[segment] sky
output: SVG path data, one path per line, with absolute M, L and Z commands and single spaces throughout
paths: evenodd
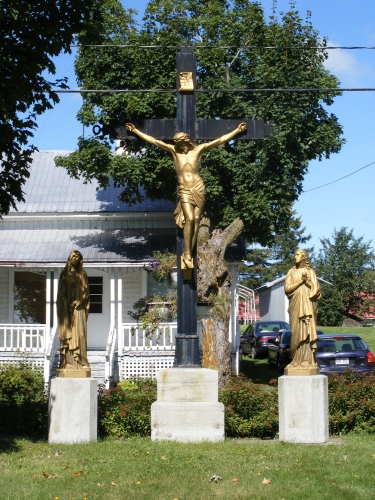
M 321 247 L 320 238 L 331 238 L 335 228 L 346 227 L 353 230 L 354 237 L 363 237 L 365 242 L 371 241 L 375 248 L 375 225 L 371 217 L 375 214 L 375 172 L 374 129 L 371 122 L 375 107 L 375 92 L 344 92 L 328 109 L 338 117 L 339 123 L 343 126 L 346 143 L 340 152 L 323 161 L 312 161 L 309 165 L 309 171 L 304 180 L 302 193 L 294 207 L 306 228 L 305 233 L 311 235 L 310 243 L 317 252 Z M 328 38 L 330 46 L 375 46 L 375 12 L 373 0 L 296 0 L 295 7 L 304 18 L 307 11 L 312 11 L 311 23 L 321 36 Z M 33 143 L 41 150 L 72 150 L 76 148 L 78 135 L 82 135 L 82 126 L 75 117 L 83 101 L 78 93 L 61 95 L 60 103 L 39 117 Z M 375 88 L 375 50 L 350 50 L 336 49 L 330 51 L 326 67 L 340 80 L 342 88 Z M 71 89 L 77 88 L 74 73 L 74 53 L 61 55 L 56 59 L 57 77 L 68 76 Z M 261 0 L 261 4 L 267 17 L 271 16 L 273 3 L 277 4 L 276 13 L 290 10 L 290 0 Z M 146 4 L 146 0 L 137 0 L 136 7 L 141 18 Z M 134 8 L 134 1 L 122 0 L 125 8 Z M 342 180 L 334 182 L 344 176 L 349 176 Z M 330 182 L 329 186 L 319 187 Z

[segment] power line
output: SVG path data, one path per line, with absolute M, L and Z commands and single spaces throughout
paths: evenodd
M 279 88 L 241 89 L 197 89 L 196 93 L 210 93 L 214 92 L 219 93 L 236 93 L 240 92 L 249 93 L 263 93 L 268 92 L 292 93 L 315 92 L 320 92 L 324 93 L 331 92 L 370 92 L 375 91 L 375 88 L 368 88 Z M 78 93 L 82 94 L 93 93 L 152 93 L 150 92 L 159 93 L 177 93 L 177 89 L 99 89 L 57 89 L 52 92 L 59 93 Z M 45 91 L 44 93 L 49 93 L 49 91 Z
M 335 180 L 317 187 L 304 191 L 302 192 L 305 193 L 319 189 L 326 186 L 330 185 L 346 178 L 353 175 L 358 172 L 374 164 L 375 164 L 375 161 L 347 175 Z
M 96 48 L 106 48 L 108 47 L 117 48 L 152 49 L 179 49 L 183 46 L 187 46 L 194 50 L 206 49 L 209 50 L 222 49 L 261 50 L 265 49 L 276 50 L 334 50 L 338 49 L 353 50 L 375 50 L 375 46 L 252 46 L 248 45 L 240 46 L 233 46 L 229 45 L 219 46 L 189 45 L 169 45 L 165 46 L 161 45 L 145 45 L 123 44 L 85 44 L 81 45 L 77 44 L 73 44 L 69 47 L 80 48 L 87 48 L 91 47 Z

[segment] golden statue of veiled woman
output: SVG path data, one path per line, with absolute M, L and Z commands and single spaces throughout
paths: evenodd
M 87 275 L 83 268 L 83 259 L 82 254 L 78 251 L 74 250 L 70 254 L 65 267 L 60 276 L 58 290 L 57 303 L 58 325 L 58 333 L 60 341 L 60 366 L 58 372 L 58 376 L 78 376 L 87 377 L 91 375 L 89 364 L 87 357 L 87 321 L 90 305 L 90 293 Z M 81 375 L 73 374 L 73 372 L 82 372 Z
M 317 307 L 321 295 L 319 283 L 316 274 L 310 267 L 306 252 L 300 249 L 295 251 L 295 265 L 287 274 L 285 281 L 285 292 L 289 300 L 289 314 L 291 329 L 291 342 L 290 349 L 292 360 L 285 370 L 285 374 L 290 375 L 310 375 L 319 374 L 319 369 L 316 360 L 316 344 L 317 336 L 316 329 Z

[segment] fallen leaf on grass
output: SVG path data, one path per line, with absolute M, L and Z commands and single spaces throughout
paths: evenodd
M 371 455 L 373 457 L 371 458 L 375 458 L 375 453 Z
M 238 478 L 234 478 L 233 480 L 232 478 L 232 482 L 237 482 L 240 480 Z
M 117 486 L 117 484 L 116 483 L 112 481 L 111 484 L 111 486 Z
M 344 455 L 343 457 L 344 461 L 347 461 L 347 457 L 348 459 L 347 455 Z
M 63 470 L 71 468 L 71 467 L 69 464 L 65 466 L 61 466 L 61 467 Z
M 166 460 L 166 458 L 167 457 L 163 456 L 162 455 L 161 460 Z
M 33 476 L 33 479 L 37 479 L 37 475 L 35 473 Z
M 85 471 L 82 470 L 78 471 L 74 473 L 72 473 L 72 477 L 75 477 L 80 476 L 84 474 L 84 472 Z
M 43 472 L 41 473 L 44 478 L 55 478 L 59 476 L 55 475 L 52 475 L 45 472 Z
M 85 465 L 88 463 L 85 461 L 80 462 L 83 464 L 81 465 Z
M 264 478 L 262 482 L 262 484 L 269 484 L 273 481 L 272 480 Z
M 261 455 L 260 458 L 260 459 L 267 458 L 267 456 L 265 456 Z

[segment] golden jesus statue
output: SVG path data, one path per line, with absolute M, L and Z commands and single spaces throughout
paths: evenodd
M 232 139 L 237 134 L 246 130 L 246 123 L 242 123 L 233 131 L 211 142 L 194 145 L 187 134 L 182 132 L 177 133 L 174 137 L 174 146 L 159 140 L 140 131 L 132 123 L 127 123 L 126 128 L 137 135 L 142 139 L 156 146 L 169 152 L 173 158 L 177 176 L 178 184 L 178 194 L 179 200 L 178 205 L 174 213 L 175 217 L 176 223 L 183 231 L 184 245 L 184 251 L 182 258 L 184 263 L 187 268 L 193 268 L 194 266 L 192 255 L 197 241 L 199 222 L 205 203 L 205 186 L 199 174 L 199 170 L 202 154 Z

